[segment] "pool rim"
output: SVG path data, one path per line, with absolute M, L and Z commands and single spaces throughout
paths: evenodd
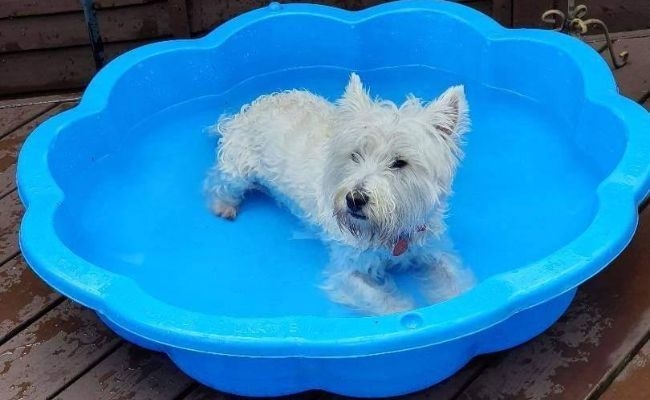
M 19 194 L 27 209 L 20 228 L 20 246 L 28 263 L 40 277 L 66 296 L 97 311 L 116 326 L 153 342 L 176 348 L 211 353 L 263 357 L 344 357 L 395 352 L 422 347 L 466 337 L 504 321 L 518 312 L 543 303 L 571 290 L 600 271 L 622 251 L 632 238 L 638 220 L 637 207 L 650 191 L 650 139 L 650 117 L 641 106 L 618 94 L 612 73 L 602 59 L 585 44 L 556 32 L 506 29 L 480 13 L 450 2 L 414 0 L 384 4 L 354 12 L 326 6 L 301 4 L 271 5 L 242 15 L 231 20 L 201 39 L 176 40 L 143 46 L 118 57 L 97 74 L 85 92 L 79 105 L 43 123 L 27 139 L 19 155 L 17 178 Z M 462 20 L 490 40 L 528 40 L 554 44 L 579 64 L 585 84 L 585 101 L 608 107 L 627 127 L 627 145 L 619 162 L 597 187 L 597 210 L 591 223 L 579 236 L 547 257 L 514 270 L 490 277 L 465 294 L 446 302 L 404 313 L 378 317 L 339 318 L 308 316 L 293 316 L 266 318 L 242 318 L 208 315 L 165 304 L 149 295 L 127 276 L 119 275 L 84 260 L 70 250 L 57 235 L 54 222 L 55 213 L 65 197 L 49 171 L 48 152 L 58 133 L 74 120 L 100 112 L 109 106 L 108 99 L 113 85 L 122 74 L 144 59 L 179 49 L 213 49 L 233 35 L 262 20 L 289 13 L 308 15 L 348 24 L 359 24 L 389 13 L 421 12 L 432 11 Z M 414 329 L 403 323 L 404 314 L 423 321 Z

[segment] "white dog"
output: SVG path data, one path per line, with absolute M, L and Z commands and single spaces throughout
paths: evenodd
M 390 272 L 409 268 L 421 278 L 423 293 L 431 302 L 441 301 L 468 288 L 472 282 L 471 274 L 462 268 L 445 237 L 444 212 L 457 165 L 462 154 L 461 139 L 469 126 L 467 104 L 462 86 L 452 87 L 435 100 L 425 104 L 411 95 L 400 107 L 391 102 L 371 99 L 363 87 L 359 77 L 353 73 L 341 99 L 335 104 L 309 92 L 296 90 L 262 96 L 242 108 L 237 115 L 222 117 L 215 129 L 220 136 L 216 164 L 209 172 L 205 185 L 212 211 L 223 218 L 234 219 L 246 191 L 260 185 L 283 198 L 292 211 L 304 220 L 321 228 L 322 238 L 330 244 L 330 262 L 323 287 L 334 301 L 345 304 L 365 313 L 384 314 L 407 310 L 415 306 L 412 297 L 398 291 Z

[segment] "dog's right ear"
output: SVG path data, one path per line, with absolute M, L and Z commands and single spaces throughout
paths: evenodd
M 352 111 L 360 111 L 369 108 L 372 103 L 368 93 L 364 87 L 359 76 L 355 73 L 352 73 L 342 98 L 337 102 L 341 106 L 349 109 Z

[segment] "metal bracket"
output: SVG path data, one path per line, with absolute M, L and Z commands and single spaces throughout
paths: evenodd
M 614 45 L 607 26 L 602 20 L 594 18 L 585 19 L 588 11 L 587 7 L 584 5 L 575 6 L 575 0 L 569 0 L 568 5 L 568 12 L 565 14 L 562 10 L 552 9 L 547 11 L 541 16 L 542 21 L 552 25 L 554 30 L 561 32 L 580 38 L 588 32 L 590 26 L 594 26 L 600 28 L 605 35 L 606 43 L 604 47 L 598 51 L 609 50 L 613 65 L 617 69 L 622 67 L 628 62 L 629 53 L 625 51 L 615 55 Z

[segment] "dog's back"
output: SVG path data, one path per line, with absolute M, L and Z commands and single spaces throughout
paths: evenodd
M 293 90 L 260 97 L 250 104 L 243 107 L 241 112 L 234 116 L 224 116 L 216 127 L 220 136 L 219 149 L 219 167 L 222 173 L 261 185 L 292 199 L 305 215 L 310 219 L 309 210 L 316 209 L 315 202 L 319 200 L 326 142 L 332 131 L 331 116 L 335 111 L 335 106 L 323 98 L 306 91 Z

